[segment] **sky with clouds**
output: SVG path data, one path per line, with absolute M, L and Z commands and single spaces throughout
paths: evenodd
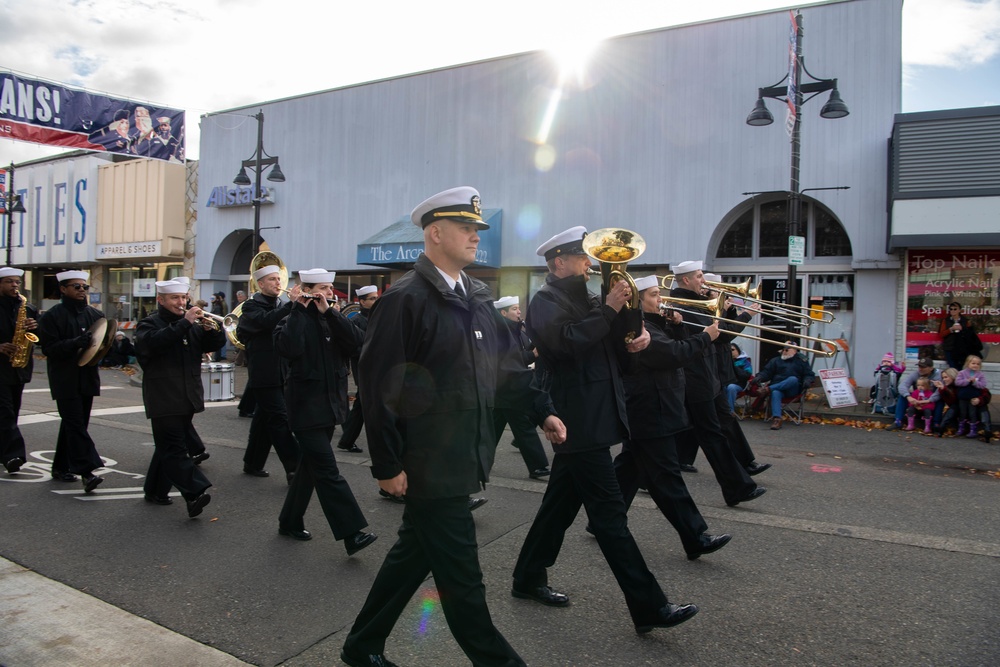
M 301 0 L 85 0 L 0 0 L 0 69 L 123 98 L 188 110 L 188 157 L 197 157 L 197 117 L 207 112 L 497 56 L 537 49 L 568 49 L 581 42 L 608 36 L 788 6 L 787 0 L 716 0 L 700 3 L 649 0 L 583 1 L 569 5 L 563 0 L 508 0 L 503 3 L 470 3 L 466 0 L 385 0 L 369 3 Z M 903 111 L 1000 105 L 1000 0 L 903 0 Z M 15 163 L 63 151 L 0 138 L 0 164 Z

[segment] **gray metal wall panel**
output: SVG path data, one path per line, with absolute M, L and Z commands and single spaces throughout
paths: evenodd
M 591 86 L 567 90 L 548 141 L 559 153 L 555 166 L 547 173 L 534 168 L 534 140 L 557 74 L 548 54 L 530 53 L 265 104 L 265 148 L 279 157 L 288 181 L 277 186 L 277 204 L 262 208 L 262 226 L 282 226 L 263 235 L 293 269 L 321 266 L 346 270 L 364 268 L 355 264 L 355 244 L 398 218 L 430 193 L 459 184 L 473 184 L 482 191 L 484 206 L 504 208 L 504 266 L 542 266 L 533 249 L 544 239 L 569 225 L 625 226 L 644 234 L 650 246 L 641 263 L 664 263 L 704 257 L 717 223 L 744 200 L 741 191 L 787 189 L 789 177 L 789 145 L 781 105 L 770 101 L 776 124 L 761 129 L 744 125 L 758 87 L 773 84 L 787 69 L 788 13 L 777 12 L 622 37 L 607 42 L 590 65 Z M 806 65 L 818 76 L 836 76 L 852 115 L 832 122 L 818 118 L 825 95 L 805 105 L 802 129 L 802 188 L 850 184 L 852 190 L 812 193 L 843 221 L 858 260 L 885 260 L 886 141 L 900 105 L 900 0 L 858 0 L 804 8 Z M 256 123 L 227 113 L 202 117 L 201 176 L 202 205 L 215 185 L 227 185 L 254 148 Z M 252 211 L 207 209 L 201 206 L 198 239 L 199 273 L 207 273 L 221 241 L 235 229 L 252 227 Z M 846 34 L 852 35 L 851 48 L 843 48 Z
M 900 123 L 896 129 L 896 142 L 895 153 L 896 167 L 894 193 L 905 194 L 947 190 L 959 192 L 1000 187 L 1000 114 L 992 116 L 969 118 L 952 118 Z

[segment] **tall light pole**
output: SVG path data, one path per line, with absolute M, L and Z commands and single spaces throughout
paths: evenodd
M 12 250 L 13 244 L 12 239 L 14 222 L 13 213 L 25 213 L 26 210 L 22 203 L 20 195 L 16 194 L 14 190 L 14 184 L 15 166 L 12 162 L 8 168 L 6 174 L 4 209 L 7 219 L 7 231 L 6 266 L 12 266 Z
M 254 210 L 254 227 L 252 243 L 252 256 L 259 252 L 260 240 L 261 179 L 263 170 L 268 166 L 272 166 L 266 180 L 273 182 L 284 182 L 285 178 L 279 166 L 277 156 L 270 156 L 265 153 L 263 146 L 263 132 L 264 116 L 262 110 L 253 116 L 257 121 L 257 140 L 255 152 L 251 158 L 243 161 L 240 172 L 234 180 L 234 184 L 247 187 L 251 182 L 246 172 L 247 167 L 255 172 L 254 189 L 252 203 Z
M 815 77 L 806 69 L 802 53 L 803 24 L 801 13 L 796 13 L 792 18 L 790 41 L 791 59 L 789 73 L 774 85 L 758 89 L 758 99 L 746 122 L 750 126 L 767 126 L 775 121 L 764 102 L 764 98 L 776 99 L 788 104 L 791 142 L 791 171 L 788 212 L 789 257 L 788 272 L 788 303 L 798 305 L 796 266 L 791 251 L 799 236 L 801 207 L 800 194 L 800 137 L 801 109 L 803 104 L 822 92 L 832 91 L 828 100 L 819 113 L 822 118 L 835 119 L 849 115 L 849 110 L 840 97 L 836 78 L 822 79 Z M 813 81 L 801 84 L 801 75 L 803 70 Z M 809 94 L 808 98 L 803 99 L 804 94 Z M 787 81 L 787 86 L 780 85 Z

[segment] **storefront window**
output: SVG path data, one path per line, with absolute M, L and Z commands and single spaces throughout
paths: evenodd
M 722 259 L 760 258 L 783 258 L 788 256 L 788 199 L 780 199 L 755 205 L 745 211 L 729 226 L 718 247 L 716 257 Z M 815 247 L 809 249 L 808 257 L 812 258 L 837 256 L 849 258 L 852 254 L 850 240 L 844 228 L 830 212 L 812 202 L 801 201 L 799 235 L 805 237 L 808 249 L 810 238 L 816 238 Z M 757 250 L 754 254 L 754 241 L 756 233 Z
M 982 356 L 985 361 L 1000 362 L 1000 354 L 997 347 L 1000 342 L 1000 302 L 997 272 L 1000 267 L 1000 251 L 912 250 L 907 253 L 908 268 L 906 345 L 909 357 L 920 353 L 920 348 L 930 347 L 936 359 L 946 359 L 946 347 L 953 348 L 956 339 L 944 340 L 948 327 L 942 327 L 948 317 L 948 303 L 959 302 L 961 315 L 965 317 L 982 345 Z
M 730 227 L 720 244 L 717 257 L 724 258 L 738 258 L 751 257 L 753 251 L 754 209 L 752 208 L 744 212 Z
M 818 207 L 814 207 L 815 246 L 814 251 L 814 257 L 848 256 L 852 254 L 850 241 L 842 225 L 828 212 Z

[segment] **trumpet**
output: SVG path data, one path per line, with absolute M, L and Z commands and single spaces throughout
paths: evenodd
M 832 313 L 823 310 L 820 316 L 814 316 L 811 308 L 761 299 L 762 289 L 761 282 L 751 288 L 751 282 L 750 278 L 742 283 L 735 284 L 704 280 L 704 285 L 714 291 L 738 296 L 746 301 L 762 304 L 762 314 L 772 318 L 808 326 L 813 322 L 831 323 L 835 319 Z M 672 273 L 662 277 L 660 281 L 662 288 L 669 289 L 675 278 Z
M 217 330 L 222 329 L 231 340 L 235 333 L 238 323 L 238 319 L 232 315 L 221 316 L 202 309 L 202 315 L 198 321 L 205 321 L 205 317 L 213 330 Z
M 814 341 L 822 345 L 822 349 L 816 349 L 788 343 L 789 347 L 831 358 L 837 350 L 837 344 L 833 341 L 798 333 L 791 333 L 783 330 L 722 317 L 721 313 L 725 312 L 725 294 L 720 294 L 717 298 L 704 300 L 680 298 L 660 295 L 660 300 L 662 305 L 679 312 L 712 317 L 715 320 L 754 328 L 760 331 L 765 331 L 780 334 L 789 338 Z M 775 340 L 765 338 L 740 332 L 739 336 L 768 343 L 776 343 Z M 685 321 L 690 326 L 703 326 L 696 323 Z

